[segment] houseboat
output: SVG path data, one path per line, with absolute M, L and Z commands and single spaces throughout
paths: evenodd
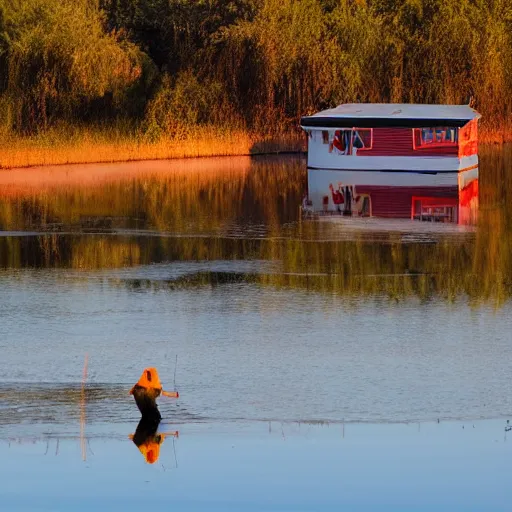
M 478 205 L 478 148 L 477 125 L 480 114 L 468 105 L 388 104 L 345 104 L 301 119 L 301 126 L 308 136 L 308 192 L 303 205 L 306 211 L 321 215 L 374 216 L 473 224 Z

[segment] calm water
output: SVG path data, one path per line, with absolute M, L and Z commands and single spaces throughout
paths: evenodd
M 0 464 L 0 479 L 11 488 L 0 493 L 16 510 L 87 510 L 98 503 L 123 510 L 140 507 L 143 489 L 149 489 L 157 508 L 173 502 L 179 510 L 332 510 L 340 505 L 402 509 L 503 509 L 512 496 L 502 475 L 510 474 L 510 450 L 505 429 L 512 414 L 511 363 L 512 218 L 510 214 L 512 150 L 508 147 L 481 150 L 479 223 L 476 228 L 436 227 L 403 221 L 300 221 L 299 208 L 306 185 L 306 161 L 301 157 L 231 158 L 0 171 L 0 458 L 16 460 L 14 465 Z M 148 466 L 129 438 L 140 416 L 128 392 L 146 366 L 157 366 L 165 389 L 179 389 L 180 400 L 160 399 L 166 430 L 180 430 L 179 440 L 165 439 L 158 465 Z M 82 394 L 81 383 L 86 353 L 88 357 L 87 384 Z M 39 481 L 24 499 L 24 480 Z M 370 481 L 375 494 L 363 499 Z M 54 483 L 69 480 L 65 492 Z M 138 489 L 132 472 L 140 471 Z
M 234 511 L 335 511 L 341 509 L 372 511 L 489 510 L 506 512 L 510 509 L 510 466 L 512 443 L 504 437 L 502 422 L 485 421 L 473 424 L 431 423 L 416 425 L 348 425 L 343 427 L 300 425 L 260 424 L 210 425 L 194 424 L 183 428 L 175 445 L 167 438 L 162 445 L 160 461 L 155 465 L 146 465 L 134 445 L 126 439 L 99 438 L 90 440 L 86 462 L 81 459 L 79 442 L 69 439 L 0 443 L 2 487 L 0 491 L 3 510 L 39 511 L 139 510 Z

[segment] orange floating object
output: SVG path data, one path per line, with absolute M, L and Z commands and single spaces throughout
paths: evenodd
M 162 386 L 156 368 L 145 368 L 141 376 L 136 384 L 131 388 L 130 394 L 132 394 L 136 386 L 142 387 L 147 389 L 152 388 L 162 390 Z
M 171 392 L 163 391 L 161 383 L 156 368 L 150 367 L 152 368 L 145 368 L 137 383 L 131 388 L 130 392 L 134 397 L 137 405 L 142 415 L 154 415 L 160 417 L 156 403 L 156 398 L 160 396 L 161 394 L 168 397 L 179 398 L 179 394 L 177 391 Z

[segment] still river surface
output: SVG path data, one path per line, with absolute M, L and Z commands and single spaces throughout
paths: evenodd
M 10 510 L 137 510 L 145 504 L 156 510 L 333 510 L 341 506 L 361 510 L 509 510 L 512 465 L 507 421 L 512 415 L 512 311 L 510 299 L 512 288 L 512 149 L 481 148 L 479 220 L 476 229 L 434 229 L 413 223 L 300 220 L 299 206 L 306 187 L 305 157 L 224 158 L 0 171 L 0 497 Z M 128 436 L 134 432 L 140 415 L 128 391 L 148 365 L 157 367 L 165 390 L 179 389 L 179 400 L 160 398 L 163 432 L 179 431 L 179 438 L 166 437 L 157 464 L 148 465 Z M 88 358 L 86 385 L 82 390 L 84 358 Z

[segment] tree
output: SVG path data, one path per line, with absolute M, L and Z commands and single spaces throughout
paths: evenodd
M 9 17 L 10 22 L 3 38 L 7 43 L 4 53 L 7 57 L 7 75 L 5 93 L 11 101 L 14 127 L 17 131 L 32 133 L 48 127 L 55 119 L 72 117 L 87 110 L 88 105 L 95 99 L 110 96 L 113 100 L 129 85 L 138 80 L 141 74 L 142 55 L 138 48 L 115 33 L 105 33 L 102 13 L 94 4 L 86 0 L 77 3 L 72 0 L 57 2 L 50 0 L 25 0 L 8 2 L 1 11 Z

